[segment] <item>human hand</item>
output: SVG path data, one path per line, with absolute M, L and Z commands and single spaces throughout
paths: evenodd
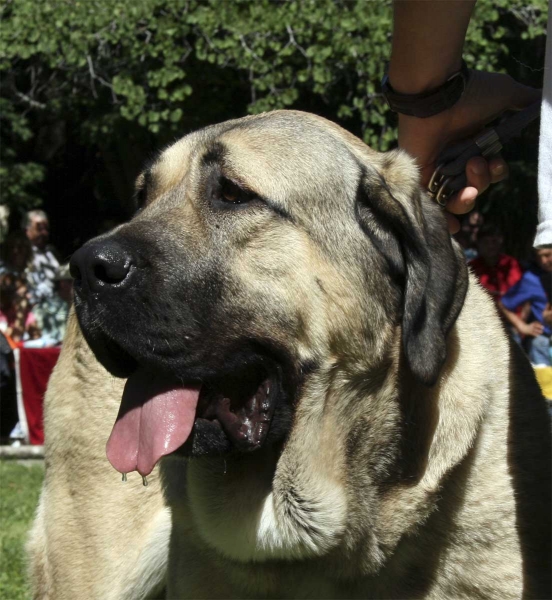
M 536 337 L 542 334 L 544 329 L 542 324 L 538 321 L 534 321 L 523 325 L 521 333 L 531 337 Z
M 548 303 L 545 308 L 543 312 L 543 319 L 547 324 L 552 326 L 552 304 Z
M 422 184 L 427 185 L 431 176 L 437 165 L 438 156 L 447 145 L 478 133 L 486 125 L 507 110 L 520 110 L 538 100 L 541 95 L 541 91 L 521 84 L 509 76 L 504 74 L 471 71 L 467 87 L 462 97 L 453 107 L 434 116 L 424 119 L 399 114 L 399 146 L 413 156 L 421 168 Z M 467 187 L 461 190 L 448 201 L 446 215 L 451 233 L 456 233 L 459 229 L 459 223 L 454 215 L 464 214 L 473 209 L 477 196 L 491 185 L 508 177 L 508 167 L 503 159 L 498 156 L 487 159 L 476 157 L 469 160 L 466 166 Z

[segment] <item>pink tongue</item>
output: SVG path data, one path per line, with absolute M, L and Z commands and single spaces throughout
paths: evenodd
M 142 475 L 148 475 L 161 457 L 174 451 L 184 443 L 190 435 L 194 422 L 200 387 L 189 386 L 185 387 L 175 382 L 168 382 L 165 377 L 157 376 L 146 370 L 140 369 L 127 380 L 124 390 L 120 409 L 106 448 L 107 458 L 115 469 L 122 473 L 126 473 L 136 470 Z

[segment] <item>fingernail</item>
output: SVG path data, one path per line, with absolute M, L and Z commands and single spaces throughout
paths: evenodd
M 481 164 L 477 162 L 471 166 L 471 168 L 472 172 L 477 175 L 482 175 L 484 172 L 484 166 Z
M 503 174 L 504 170 L 504 166 L 502 165 L 497 165 L 493 167 L 491 171 L 493 175 L 499 175 Z

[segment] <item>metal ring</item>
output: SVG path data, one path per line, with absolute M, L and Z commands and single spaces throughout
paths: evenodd
M 435 196 L 435 200 L 440 206 L 444 208 L 448 199 L 452 193 L 452 190 L 445 190 L 453 178 L 452 176 L 447 178 L 443 182 Z
M 444 164 L 439 164 L 433 173 L 428 185 L 428 189 L 430 193 L 435 194 L 438 190 L 441 185 L 443 178 L 440 172 Z M 439 180 L 436 179 L 439 178 Z

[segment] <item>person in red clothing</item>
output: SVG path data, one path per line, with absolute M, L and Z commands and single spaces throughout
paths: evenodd
M 478 257 L 469 262 L 470 266 L 482 285 L 491 295 L 497 304 L 502 296 L 515 284 L 521 279 L 523 272 L 519 262 L 513 257 L 503 253 L 503 235 L 496 226 L 490 224 L 482 226 L 478 233 L 477 239 Z

